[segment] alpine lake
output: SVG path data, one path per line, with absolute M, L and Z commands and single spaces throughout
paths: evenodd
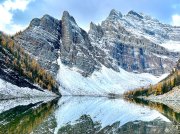
M 130 100 L 128 101 L 121 98 L 92 97 L 70 97 L 66 97 L 56 98 L 34 98 L 24 99 L 2 100 L 0 102 L 0 134 L 180 134 L 180 112 L 172 109 L 165 105 L 158 103 L 153 103 L 148 101 L 136 100 Z

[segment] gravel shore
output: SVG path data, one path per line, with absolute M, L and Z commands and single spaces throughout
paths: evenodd
M 176 86 L 178 87 L 173 88 L 173 90 L 165 94 L 156 96 L 152 95 L 147 97 L 140 97 L 146 100 L 150 100 L 149 101 L 162 103 L 173 109 L 174 111 L 180 113 L 180 86 Z

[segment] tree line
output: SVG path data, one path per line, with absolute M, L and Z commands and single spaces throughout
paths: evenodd
M 155 85 L 149 85 L 148 87 L 144 87 L 140 88 L 130 91 L 125 92 L 124 95 L 126 97 L 133 97 L 142 96 L 157 95 L 161 95 L 170 91 L 175 87 L 180 85 L 180 71 L 177 66 L 176 68 L 175 68 L 172 70 L 170 75 L 166 78 L 157 84 Z M 178 65 L 179 65 L 180 61 L 179 60 L 177 65 Z
M 33 83 L 37 84 L 41 87 L 50 91 L 57 90 L 57 86 L 56 82 L 50 74 L 38 64 L 36 60 L 32 59 L 28 54 L 24 52 L 23 48 L 21 48 L 17 43 L 16 45 L 11 37 L 0 34 L 0 44 L 2 47 L 0 50 L 5 56 L 6 54 L 5 60 L 6 64 L 11 68 L 14 70 L 16 70 L 20 76 L 23 76 Z

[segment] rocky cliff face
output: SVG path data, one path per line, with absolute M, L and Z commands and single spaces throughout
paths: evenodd
M 180 38 L 178 37 L 179 29 L 171 26 L 162 24 L 157 20 L 151 18 L 151 17 L 147 16 L 131 11 L 126 15 L 124 16 L 119 12 L 115 10 L 112 10 L 109 15 L 105 21 L 103 21 L 101 25 L 97 26 L 95 24 L 91 23 L 89 34 L 92 44 L 98 47 L 107 52 L 107 55 L 111 57 L 115 60 L 115 64 L 119 66 L 128 71 L 146 72 L 151 73 L 157 75 L 168 72 L 174 66 L 177 59 L 179 55 L 178 53 L 171 52 L 158 45 L 168 40 L 176 40 L 180 41 Z
M 94 72 L 94 70 L 98 70 L 101 68 L 101 64 L 102 64 L 109 68 L 113 68 L 114 70 L 119 71 L 116 65 L 115 67 L 112 62 L 114 60 L 111 58 L 105 58 L 107 57 L 105 52 L 100 48 L 99 48 L 96 46 L 92 45 L 92 44 L 87 33 L 82 29 L 78 26 L 73 17 L 69 15 L 69 13 L 65 11 L 63 14 L 62 21 L 61 20 L 62 24 L 62 43 L 60 51 L 60 55 L 62 63 L 71 67 L 76 67 L 79 69 L 78 71 L 85 76 L 87 76 Z
M 21 33 L 20 33 L 15 36 L 15 40 L 17 44 L 19 44 L 23 49 L 24 47 L 25 52 L 29 53 L 32 57 L 33 58 L 37 60 L 41 66 L 47 70 L 54 76 L 55 76 L 59 67 L 56 61 L 58 57 L 58 53 L 60 46 L 61 26 L 60 21 L 48 15 L 44 15 L 41 19 L 36 18 L 32 20 L 28 28 Z
M 74 67 L 73 66 L 77 67 L 82 74 L 86 76 L 89 74 L 90 74 L 96 69 L 100 68 L 100 65 L 96 60 L 93 53 L 95 52 L 94 47 L 92 46 L 88 37 L 88 35 L 84 30 L 79 27 L 73 17 L 69 15 L 69 13 L 65 11 L 63 14 L 62 20 L 61 21 L 62 27 L 61 31 L 62 33 L 61 40 L 62 42 L 60 52 L 61 62 L 70 67 Z
M 131 11 L 127 15 L 123 15 L 119 12 L 113 9 L 105 21 L 104 20 L 100 26 L 93 23 L 90 24 L 90 29 L 88 33 L 79 27 L 73 17 L 66 11 L 64 12 L 61 20 L 57 20 L 47 14 L 40 19 L 33 19 L 27 29 L 14 37 L 17 43 L 18 43 L 39 62 L 41 66 L 48 70 L 55 77 L 59 68 L 57 61 L 59 54 L 62 63 L 70 67 L 76 67 L 83 76 L 87 76 L 100 69 L 102 65 L 112 69 L 118 72 L 120 67 L 131 72 L 146 72 L 158 75 L 168 72 L 174 65 L 180 53 L 171 52 L 158 45 L 164 42 L 170 40 L 180 41 L 179 32 L 180 34 L 180 28 L 160 23 L 159 21 L 148 16 Z
M 165 48 L 162 44 L 171 41 L 180 42 L 180 28 L 160 23 L 159 21 L 143 14 L 130 11 L 127 15 L 123 15 L 119 12 L 113 9 L 105 20 L 99 25 L 97 25 L 92 22 L 90 24 L 90 29 L 88 33 L 78 26 L 74 18 L 66 11 L 64 12 L 61 20 L 58 20 L 48 15 L 43 16 L 41 19 L 36 18 L 32 20 L 28 28 L 24 31 L 14 36 L 15 41 L 33 58 L 37 60 L 41 66 L 51 73 L 57 80 L 64 94 L 79 95 L 105 95 L 116 93 L 121 93 L 120 90 L 124 90 L 124 88 L 133 88 L 128 86 L 130 82 L 136 87 L 149 84 L 156 80 L 155 76 L 148 75 L 140 77 L 140 75 L 136 75 L 129 72 L 144 73 L 150 73 L 154 75 L 160 75 L 169 72 L 176 63 L 179 57 L 179 52 L 174 52 Z M 106 88 L 108 90 L 98 90 Z M 96 92 L 89 90 L 97 90 Z M 124 73 L 124 70 L 129 71 Z M 69 75 L 67 76 L 61 76 L 63 75 Z

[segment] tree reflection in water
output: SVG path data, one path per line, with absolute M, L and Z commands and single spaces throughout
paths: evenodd
M 123 101 L 125 100 L 102 98 L 77 98 L 59 99 L 55 99 L 51 101 L 47 102 L 38 102 L 33 104 L 29 103 L 28 105 L 22 106 L 17 106 L 2 113 L 0 113 L 0 134 L 51 134 L 55 133 L 62 134 L 120 134 L 171 134 L 178 134 L 178 126 L 180 119 L 180 114 L 175 112 L 167 106 L 162 104 L 139 100 L 130 100 L 129 102 Z M 162 114 L 168 118 L 173 122 L 168 122 L 157 117 Z M 149 120 L 149 116 L 153 115 L 157 114 L 154 119 Z M 147 106 L 160 112 L 160 113 L 154 111 L 148 110 Z M 131 118 L 136 115 L 138 118 Z M 133 113 L 133 109 L 138 111 Z M 75 117 L 70 117 L 72 113 Z M 142 120 L 146 118 L 147 116 L 148 120 Z M 62 120 L 64 123 L 60 123 Z M 127 111 L 128 109 L 132 111 Z

